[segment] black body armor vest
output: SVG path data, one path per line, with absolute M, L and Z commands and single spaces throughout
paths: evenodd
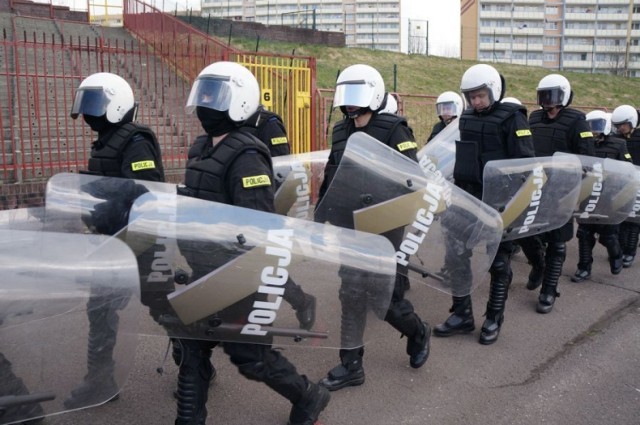
M 578 153 L 572 152 L 568 142 L 568 134 L 573 127 L 576 121 L 585 119 L 585 115 L 580 111 L 570 108 L 566 108 L 561 111 L 556 119 L 552 122 L 545 122 L 545 110 L 537 110 L 532 112 L 529 119 L 529 123 L 531 128 L 536 156 L 551 156 L 556 152 Z
M 251 136 L 240 131 L 232 131 L 213 148 L 210 137 L 206 135 L 200 136 L 195 140 L 188 154 L 188 160 L 185 175 L 185 188 L 179 188 L 179 194 L 222 203 L 230 204 L 230 198 L 227 187 L 226 174 L 228 169 L 238 156 L 248 150 L 255 150 L 264 156 L 272 169 L 271 157 L 268 149 L 262 142 Z

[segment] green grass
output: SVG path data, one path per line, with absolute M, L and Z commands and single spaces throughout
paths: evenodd
M 447 90 L 458 91 L 461 78 L 465 70 L 477 62 L 431 56 L 411 55 L 358 48 L 338 48 L 312 45 L 272 42 L 261 40 L 258 51 L 281 54 L 291 54 L 295 48 L 295 55 L 316 57 L 317 65 L 317 88 L 333 88 L 337 74 L 341 70 L 352 64 L 361 63 L 369 64 L 379 70 L 383 77 L 388 90 L 400 93 L 428 95 L 436 96 Z M 574 94 L 574 105 L 582 108 L 599 107 L 611 110 L 622 104 L 630 104 L 640 108 L 640 78 L 629 78 L 599 74 L 590 74 L 560 71 L 560 73 L 570 80 Z M 545 76 L 559 71 L 541 68 L 495 63 L 493 66 L 505 77 L 507 84 L 507 96 L 513 96 L 528 104 L 535 104 L 537 83 Z M 255 40 L 232 39 L 232 47 L 255 52 Z M 397 77 L 394 83 L 394 65 L 397 72 Z

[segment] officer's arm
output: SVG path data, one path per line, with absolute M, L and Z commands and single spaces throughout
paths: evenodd
M 631 155 L 628 150 L 626 143 L 623 141 L 621 144 L 620 142 L 619 157 L 616 159 L 624 161 L 633 162 Z
M 274 116 L 269 119 L 265 125 L 262 137 L 262 141 L 268 146 L 272 157 L 286 155 L 290 155 L 290 146 L 286 131 L 282 123 Z
M 155 153 L 155 148 L 153 142 L 145 137 L 141 134 L 135 134 L 133 138 L 127 145 L 124 150 L 122 159 L 121 170 L 123 176 L 129 178 L 151 181 L 164 181 L 164 177 L 162 169 L 162 164 L 159 164 L 157 158 L 161 156 Z
M 595 141 L 589 125 L 586 120 L 579 120 L 574 127 L 573 141 L 574 148 L 573 152 L 579 154 L 584 155 L 595 156 Z
M 532 135 L 527 118 L 523 114 L 515 113 L 509 127 L 509 131 L 507 147 L 507 151 L 509 158 L 523 158 L 534 157 L 535 153 Z
M 417 144 L 411 128 L 407 125 L 398 125 L 394 131 L 393 135 L 391 136 L 389 144 L 401 153 L 406 156 L 417 162 Z
M 227 175 L 228 180 L 226 184 L 231 199 L 232 205 L 268 212 L 275 212 L 274 203 L 274 198 L 273 179 L 270 168 L 262 155 L 256 151 L 247 151 L 238 157 L 231 165 Z

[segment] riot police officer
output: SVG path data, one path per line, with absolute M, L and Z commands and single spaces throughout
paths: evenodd
M 615 127 L 616 133 L 626 141 L 626 145 L 634 165 L 640 165 L 640 128 L 637 128 L 639 120 L 638 112 L 632 105 L 621 105 L 613 110 L 611 117 L 611 122 L 613 127 Z M 640 224 L 627 221 L 620 224 L 619 238 L 621 247 L 623 252 L 623 267 L 627 268 L 632 266 L 636 254 L 639 240 L 640 228 Z
M 563 76 L 558 74 L 551 74 L 542 78 L 537 87 L 537 102 L 541 109 L 531 112 L 529 120 L 533 137 L 536 156 L 551 156 L 556 152 L 563 152 L 594 156 L 594 140 L 584 113 L 569 107 L 573 98 L 570 82 Z M 557 287 L 566 255 L 566 244 L 573 236 L 573 218 L 560 228 L 521 240 L 522 249 L 532 267 L 526 288 L 533 291 L 542 285 L 536 310 L 538 313 L 545 314 L 551 312 L 558 294 Z
M 347 67 L 338 77 L 333 106 L 339 107 L 345 118 L 334 125 L 332 135 L 332 145 L 319 193 L 319 205 L 335 175 L 345 150 L 349 136 L 360 130 L 417 162 L 417 147 L 412 131 L 405 118 L 389 113 L 379 113 L 385 106 L 385 88 L 383 79 L 379 72 L 369 65 L 358 64 Z M 414 311 L 412 304 L 404 298 L 406 274 L 397 273 L 391 303 L 384 319 L 393 327 L 407 337 L 406 351 L 409 356 L 410 367 L 421 368 L 428 359 L 431 328 Z M 340 350 L 340 364 L 329 371 L 327 376 L 320 381 L 321 385 L 333 391 L 349 386 L 356 386 L 364 383 L 365 377 L 363 366 L 364 347 Z M 342 328 L 344 337 L 348 330 L 354 333 L 361 333 L 365 330 L 358 327 L 363 318 L 352 315 L 366 313 L 350 307 L 350 303 L 363 302 L 349 297 L 356 292 L 349 289 L 365 283 L 366 276 L 352 270 L 341 269 Z M 405 231 L 400 227 L 384 234 L 398 249 Z M 316 216 L 316 221 L 332 221 L 335 217 L 320 217 Z M 345 226 L 353 228 L 352 221 Z
M 83 80 L 77 90 L 71 112 L 71 117 L 76 120 L 81 114 L 84 121 L 94 131 L 98 133 L 98 138 L 92 144 L 87 173 L 102 176 L 127 178 L 160 182 L 164 180 L 164 172 L 159 144 L 153 131 L 148 127 L 135 122 L 137 107 L 131 87 L 122 77 L 111 73 L 96 73 Z M 93 294 L 87 304 L 90 328 L 88 347 L 88 372 L 81 386 L 72 391 L 71 396 L 64 401 L 65 408 L 71 409 L 89 404 L 97 394 L 99 387 L 117 394 L 117 387 L 113 378 L 114 364 L 112 357 L 117 335 L 118 319 L 117 311 L 124 307 L 119 297 L 112 298 Z M 109 219 L 107 223 L 99 223 L 96 229 L 99 233 L 113 234 L 127 224 L 125 220 L 119 223 Z M 132 194 L 128 201 L 133 202 L 136 196 Z
M 464 109 L 464 103 L 462 98 L 459 94 L 452 91 L 446 91 L 439 95 L 436 101 L 436 109 L 439 120 L 434 126 L 427 142 L 431 141 L 434 137 L 444 129 L 448 124 L 461 115 Z
M 478 64 L 469 68 L 463 75 L 461 82 L 461 90 L 469 106 L 461 115 L 459 121 L 460 141 L 456 142 L 456 158 L 453 176 L 456 185 L 478 199 L 482 198 L 484 165 L 492 160 L 533 157 L 534 153 L 529 126 L 522 105 L 501 102 L 505 88 L 504 79 L 494 67 L 484 64 Z M 492 344 L 497 340 L 504 318 L 508 289 L 512 279 L 512 273 L 510 262 L 513 251 L 513 242 L 502 242 L 499 247 L 490 268 L 491 281 L 489 298 L 485 314 L 486 318 L 482 326 L 479 342 L 484 345 Z M 450 279 L 453 290 L 453 303 L 450 317 L 443 323 L 435 327 L 434 332 L 436 336 L 446 337 L 459 333 L 467 333 L 475 330 L 471 298 L 455 287 L 465 284 L 455 277 L 457 267 L 451 267 L 452 271 L 444 275 Z M 459 257 L 465 256 L 448 253 L 445 262 L 445 268 Z M 457 242 L 448 240 L 447 244 Z
M 189 152 L 183 188 L 179 188 L 179 193 L 202 199 L 263 211 L 274 212 L 274 191 L 271 158 L 267 146 L 242 128 L 243 123 L 258 110 L 260 95 L 258 83 L 249 70 L 239 64 L 230 62 L 217 62 L 203 69 L 194 83 L 187 101 L 187 113 L 195 112 L 206 134 L 196 139 Z M 240 373 L 248 379 L 263 382 L 292 403 L 289 425 L 311 425 L 316 421 L 320 413 L 328 404 L 330 396 L 327 390 L 307 380 L 306 376 L 298 374 L 295 367 L 280 352 L 273 349 L 269 343 L 264 344 L 224 342 L 223 349 Z M 182 357 L 179 368 L 176 425 L 204 424 L 207 416 L 206 405 L 209 381 L 212 375 L 211 350 L 218 342 L 181 339 Z M 208 271 L 193 267 L 194 281 Z M 190 262 L 190 254 L 199 255 L 198 250 L 190 253 L 183 250 L 186 260 Z M 203 262 L 208 265 L 210 261 L 217 262 L 214 257 Z
M 575 274 L 570 278 L 574 282 L 581 282 L 590 277 L 593 260 L 592 251 L 595 245 L 597 233 L 598 240 L 607 250 L 609 258 L 611 274 L 620 274 L 623 267 L 623 258 L 618 237 L 618 225 L 582 223 L 578 221 L 577 237 L 579 244 L 579 260 Z M 625 161 L 630 161 L 631 157 L 627 150 L 625 141 L 610 135 L 611 131 L 611 121 L 604 111 L 596 110 L 588 113 L 585 118 L 589 124 L 595 140 L 595 156 L 602 158 L 608 158 Z

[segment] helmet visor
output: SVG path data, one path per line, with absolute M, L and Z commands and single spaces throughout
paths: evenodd
M 370 105 L 373 91 L 372 87 L 366 84 L 365 80 L 358 80 L 356 81 L 350 81 L 338 83 L 335 91 L 333 107 L 346 106 L 368 107 Z
M 606 120 L 602 118 L 589 120 L 588 121 L 592 132 L 603 133 L 605 132 L 606 124 Z
M 106 97 L 102 87 L 83 87 L 77 91 L 75 97 L 70 116 L 75 119 L 81 114 L 99 117 L 105 115 L 108 104 L 110 100 Z
M 563 104 L 564 92 L 561 88 L 557 87 L 555 88 L 551 88 L 539 89 L 537 92 L 537 97 L 538 105 L 543 106 L 554 106 Z
M 232 90 L 229 84 L 229 77 L 223 76 L 207 76 L 200 77 L 195 81 L 188 98 L 186 106 L 186 113 L 192 113 L 199 106 L 221 111 L 225 111 L 229 110 L 232 98 Z
M 446 102 L 442 102 L 436 104 L 437 115 L 440 116 L 445 116 L 443 115 L 452 116 L 457 116 L 456 106 L 454 102 L 450 101 Z

